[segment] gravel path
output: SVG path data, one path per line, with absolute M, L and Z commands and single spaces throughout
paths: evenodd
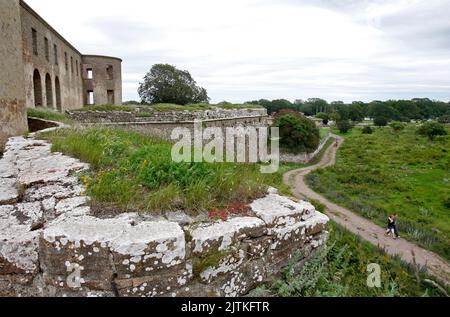
M 390 255 L 398 255 L 403 260 L 411 264 L 415 264 L 427 268 L 429 273 L 445 284 L 450 285 L 450 266 L 448 262 L 436 254 L 403 239 L 394 240 L 393 238 L 384 236 L 385 229 L 375 224 L 369 220 L 349 210 L 331 202 L 326 198 L 312 190 L 305 182 L 305 176 L 318 169 L 328 167 L 334 165 L 336 161 L 336 154 L 340 146 L 343 144 L 344 140 L 338 136 L 334 136 L 339 142 L 338 148 L 334 145 L 328 148 L 320 162 L 316 165 L 301 169 L 288 172 L 284 176 L 284 182 L 291 188 L 293 193 L 297 198 L 317 200 L 326 206 L 327 215 L 334 221 L 365 240 L 383 249 Z

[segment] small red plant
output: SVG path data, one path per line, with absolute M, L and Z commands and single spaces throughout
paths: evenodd
M 228 220 L 229 216 L 231 215 L 235 215 L 248 216 L 250 212 L 251 208 L 246 204 L 241 202 L 237 202 L 229 205 L 226 208 L 222 209 L 215 209 L 211 210 L 208 214 L 209 219 L 214 220 L 220 220 L 224 221 Z

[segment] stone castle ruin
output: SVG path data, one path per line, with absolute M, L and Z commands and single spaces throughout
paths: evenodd
M 113 57 L 90 55 L 83 55 L 22 0 L 0 0 L 0 20 L 1 24 L 0 43 L 0 68 L 2 72 L 0 79 L 0 144 L 5 142 L 7 137 L 22 134 L 27 131 L 26 108 L 46 108 L 61 111 L 81 108 L 85 105 L 98 104 L 108 104 L 119 105 L 122 101 L 122 92 L 121 59 Z
M 168 296 L 240 296 L 269 281 L 295 260 L 298 268 L 326 242 L 328 217 L 320 213 L 308 202 L 294 200 L 278 194 L 276 189 L 270 187 L 266 196 L 251 202 L 248 214 L 217 221 L 202 217 L 192 218 L 188 212 L 180 211 L 157 215 L 129 213 L 99 217 L 91 210 L 89 197 L 85 195 L 85 189 L 76 175 L 89 169 L 89 165 L 60 153 L 52 153 L 50 143 L 38 139 L 39 132 L 24 136 L 28 130 L 33 131 L 59 125 L 49 121 L 27 123 L 26 109 L 41 107 L 66 112 L 80 126 L 99 125 L 125 129 L 168 138 L 168 131 L 180 126 L 189 128 L 194 120 L 203 119 L 205 127 L 267 126 L 267 113 L 265 109 L 212 110 L 203 112 L 161 112 L 143 113 L 149 109 L 138 109 L 137 113 L 118 112 L 72 111 L 90 104 L 121 104 L 121 59 L 110 57 L 83 55 L 60 35 L 22 0 L 0 0 L 0 70 L 0 145 L 6 144 L 4 152 L 0 159 L 0 296 L 141 296 L 145 297 Z

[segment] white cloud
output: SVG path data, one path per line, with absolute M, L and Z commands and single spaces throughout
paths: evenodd
M 331 100 L 362 100 L 423 97 L 450 99 L 450 25 L 449 21 L 450 5 L 448 0 L 364 0 L 331 1 L 207 0 L 129 0 L 125 3 L 120 0 L 81 0 L 71 3 L 55 0 L 27 0 L 29 4 L 70 41 L 83 52 L 118 56 L 124 59 L 124 99 L 137 99 L 138 82 L 154 63 L 167 63 L 190 71 L 200 84 L 206 88 L 215 102 L 225 100 L 240 102 L 251 99 L 268 98 L 305 99 L 309 97 L 321 97 Z

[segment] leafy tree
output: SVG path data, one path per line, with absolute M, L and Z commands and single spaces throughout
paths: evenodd
M 328 125 L 330 119 L 330 115 L 326 113 L 321 112 L 316 114 L 316 117 L 323 120 L 323 124 L 326 125 Z
M 365 134 L 373 134 L 374 131 L 373 130 L 370 126 L 366 126 L 362 129 L 362 133 Z
M 144 77 L 144 82 L 140 84 L 138 91 L 142 101 L 152 104 L 161 103 L 170 103 L 184 105 L 191 103 L 208 103 L 209 99 L 207 92 L 204 88 L 198 86 L 188 71 L 182 71 L 171 65 L 165 64 L 155 64 L 152 68 Z
M 448 134 L 448 133 L 444 125 L 436 122 L 429 122 L 424 124 L 417 130 L 418 134 L 425 136 L 427 136 L 430 140 L 434 140 L 437 136 L 443 136 Z
M 391 123 L 390 122 L 390 126 L 394 131 L 395 132 L 399 132 L 405 129 L 406 127 L 406 125 L 404 123 L 396 121 L 395 121 Z
M 341 133 L 348 133 L 353 127 L 349 120 L 339 120 L 337 123 L 337 127 Z
M 288 110 L 284 110 L 276 115 L 273 125 L 275 127 L 279 127 L 280 131 L 280 147 L 285 150 L 291 153 L 301 153 L 305 152 L 310 153 L 315 151 L 318 147 L 320 143 L 320 131 L 313 121 L 303 116 L 298 112 Z
M 438 121 L 440 122 L 438 123 L 445 124 L 450 124 L 450 114 L 446 114 L 448 115 L 444 115 L 440 117 Z
M 383 116 L 376 116 L 374 119 L 374 123 L 375 125 L 380 127 L 384 127 L 388 125 L 388 118 L 387 118 Z
M 364 117 L 363 108 L 363 103 L 361 102 L 353 102 L 350 106 L 349 104 L 348 111 L 349 119 L 353 121 L 363 121 Z
M 311 98 L 307 100 L 306 104 L 311 106 L 313 111 L 313 114 L 316 114 L 320 112 L 327 112 L 329 105 L 327 101 L 323 99 L 317 98 Z
M 335 112 L 334 112 L 330 115 L 330 119 L 334 121 L 335 122 L 337 122 L 341 120 L 342 119 L 339 113 Z

